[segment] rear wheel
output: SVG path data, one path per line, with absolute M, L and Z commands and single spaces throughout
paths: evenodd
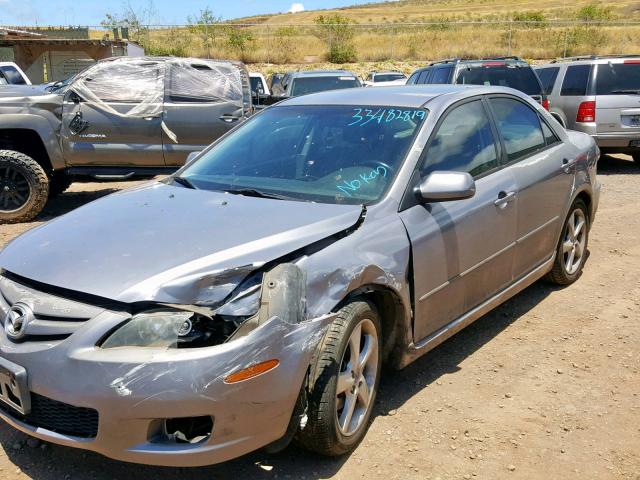
M 311 372 L 313 382 L 308 401 L 308 421 L 306 427 L 299 432 L 296 441 L 306 448 L 321 454 L 332 456 L 344 454 L 354 449 L 363 438 L 367 430 L 380 379 L 381 358 L 380 351 L 380 319 L 374 306 L 363 300 L 356 300 L 343 307 L 329 329 L 323 340 L 317 360 Z
M 635 153 L 631 155 L 633 156 L 632 157 L 635 162 L 639 167 L 640 165 L 640 153 Z
M 0 150 L 0 223 L 12 223 L 23 222 L 31 220 L 40 213 L 47 201 L 49 188 L 49 182 L 46 174 L 42 167 L 32 158 L 24 154 L 10 150 Z
M 560 285 L 567 285 L 576 281 L 581 274 L 587 255 L 589 224 L 588 210 L 584 202 L 579 198 L 572 205 L 567 216 L 557 248 L 556 257 L 553 268 L 545 277 L 547 280 Z

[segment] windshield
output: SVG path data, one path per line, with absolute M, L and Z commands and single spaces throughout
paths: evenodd
M 360 85 L 356 78 L 352 76 L 321 76 L 319 77 L 303 77 L 294 79 L 291 92 L 291 96 L 296 96 L 330 90 L 359 87 Z
M 273 107 L 252 118 L 182 171 L 180 177 L 187 180 L 195 188 L 246 194 L 250 189 L 253 196 L 275 196 L 304 201 L 351 204 L 373 203 L 381 198 L 391 184 L 427 114 L 425 109 L 366 106 L 305 106 Z
M 480 65 L 475 66 L 471 65 L 467 66 L 459 72 L 456 82 L 458 84 L 486 85 L 510 87 L 521 91 L 529 95 L 541 95 L 541 87 L 532 69 L 528 66 L 519 66 L 503 64 L 486 66 Z
M 640 63 L 619 63 L 615 64 L 609 63 L 605 63 L 597 65 L 596 86 L 596 95 L 623 94 L 636 92 L 640 92 Z
M 389 74 L 376 74 L 374 77 L 374 82 L 385 82 L 403 79 L 407 77 L 403 74 L 399 73 L 391 73 Z

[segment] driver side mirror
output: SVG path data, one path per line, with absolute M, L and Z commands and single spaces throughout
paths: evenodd
M 459 200 L 473 197 L 476 190 L 475 183 L 472 176 L 468 172 L 445 171 L 434 171 L 425 178 L 421 180 L 420 184 L 413 191 L 421 202 L 435 202 Z

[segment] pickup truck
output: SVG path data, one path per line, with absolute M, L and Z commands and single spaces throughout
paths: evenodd
M 241 62 L 180 58 L 152 57 L 129 58 L 121 57 L 99 61 L 71 79 L 48 86 L 6 85 L 0 88 L 0 223 L 12 223 L 32 220 L 43 209 L 49 197 L 63 193 L 77 176 L 116 180 L 170 173 L 184 164 L 189 154 L 200 150 L 246 119 L 253 111 L 248 71 Z

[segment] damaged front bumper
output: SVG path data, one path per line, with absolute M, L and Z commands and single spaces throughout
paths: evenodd
M 226 461 L 266 445 L 284 436 L 315 350 L 333 316 L 329 315 L 299 323 L 287 323 L 275 315 L 243 337 L 217 346 L 184 350 L 125 347 L 109 350 L 96 347 L 99 337 L 89 325 L 99 321 L 103 327 L 115 326 L 123 321 L 122 313 L 105 310 L 64 340 L 15 343 L 8 339 L 4 331 L 0 332 L 0 358 L 26 369 L 31 400 L 31 413 L 22 415 L 6 405 L 0 409 L 0 417 L 16 428 L 32 436 L 58 444 L 91 450 L 115 459 L 139 463 L 172 466 L 200 466 Z M 179 441 L 166 426 L 184 425 L 184 419 L 210 419 L 212 427 L 205 425 L 196 442 Z M 258 376 L 238 383 L 228 384 L 223 381 L 230 373 L 270 359 L 278 360 L 278 367 Z

